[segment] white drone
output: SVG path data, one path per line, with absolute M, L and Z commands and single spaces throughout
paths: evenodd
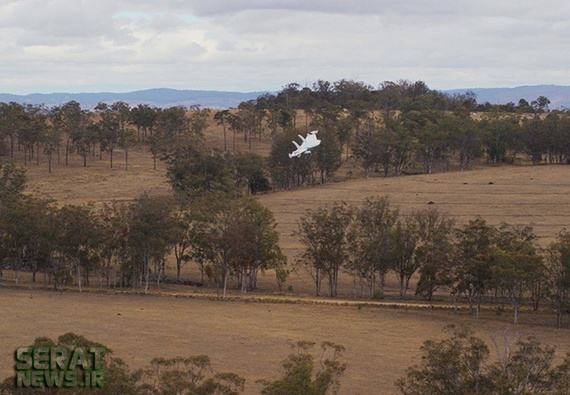
M 297 144 L 294 140 L 293 143 L 297 148 L 294 152 L 289 154 L 289 158 L 299 157 L 303 154 L 311 154 L 311 149 L 320 145 L 321 141 L 317 139 L 316 134 L 319 132 L 315 130 L 308 133 L 306 138 L 298 134 L 302 141 L 301 145 Z

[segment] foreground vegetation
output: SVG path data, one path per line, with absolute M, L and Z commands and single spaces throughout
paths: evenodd
M 505 332 L 505 338 L 494 340 L 494 345 L 498 361 L 492 364 L 488 362 L 490 354 L 489 346 L 482 340 L 472 335 L 472 332 L 465 328 L 456 328 L 452 326 L 446 329 L 453 334 L 451 338 L 440 341 L 427 340 L 422 347 L 422 363 L 408 368 L 405 376 L 397 381 L 397 386 L 403 395 L 420 395 L 429 394 L 433 395 L 494 394 L 546 394 L 557 395 L 568 394 L 570 390 L 570 353 L 567 353 L 562 363 L 557 366 L 552 366 L 555 355 L 554 347 L 542 346 L 540 341 L 532 336 L 525 340 L 512 341 Z
M 53 386 L 49 388 L 17 387 L 15 377 L 6 378 L 0 385 L 0 395 L 50 394 L 73 394 L 77 395 L 95 393 L 130 395 L 160 394 L 165 395 L 179 394 L 222 395 L 237 395 L 244 392 L 245 379 L 234 373 L 226 372 L 217 373 L 213 371 L 209 357 L 205 355 L 186 357 L 162 358 L 154 358 L 147 367 L 131 372 L 128 366 L 122 359 L 115 357 L 109 348 L 73 333 L 67 333 L 58 337 L 57 342 L 47 337 L 37 337 L 31 347 L 46 346 L 59 346 L 68 350 L 69 356 L 76 347 L 101 347 L 105 348 L 101 369 L 104 373 L 103 386 L 96 388 L 70 388 Z M 283 376 L 276 381 L 258 380 L 263 386 L 261 395 L 295 394 L 316 395 L 336 394 L 340 386 L 340 379 L 347 366 L 339 361 L 344 350 L 342 346 L 329 342 L 322 342 L 318 367 L 312 350 L 314 343 L 306 341 L 299 341 L 296 346 L 296 352 L 290 355 L 282 362 Z M 82 363 L 78 382 L 82 382 L 86 369 Z M 93 369 L 88 360 L 89 368 Z
M 451 337 L 440 341 L 426 340 L 421 348 L 422 354 L 421 363 L 409 367 L 404 375 L 394 383 L 403 395 L 442 394 L 526 394 L 563 395 L 570 391 L 570 352 L 560 365 L 554 366 L 555 349 L 549 346 L 543 346 L 539 340 L 531 335 L 527 340 L 512 339 L 507 331 L 502 339 L 493 339 L 494 348 L 497 353 L 497 362 L 489 363 L 490 350 L 488 345 L 466 328 L 450 325 L 444 330 L 451 333 Z M 103 387 L 94 389 L 74 388 L 16 388 L 14 377 L 6 379 L 0 386 L 0 394 L 10 395 L 34 393 L 61 393 L 84 394 L 95 391 L 112 394 L 201 394 L 236 395 L 244 392 L 245 379 L 232 372 L 215 373 L 207 355 L 199 355 L 190 357 L 154 358 L 148 366 L 132 372 L 123 360 L 114 356 L 109 348 L 72 333 L 67 333 L 58 338 L 57 343 L 46 337 L 36 338 L 32 347 L 45 346 L 60 346 L 72 351 L 76 347 L 98 346 L 106 348 L 101 367 L 104 373 Z M 342 360 L 344 347 L 328 341 L 321 344 L 318 364 L 312 349 L 315 343 L 300 340 L 295 346 L 295 352 L 282 361 L 281 377 L 274 381 L 256 380 L 263 387 L 259 393 L 263 395 L 318 395 L 337 394 L 341 386 L 341 380 L 347 366 Z M 83 365 L 78 377 L 81 382 L 85 366 Z

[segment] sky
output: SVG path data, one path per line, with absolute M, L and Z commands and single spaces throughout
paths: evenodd
M 376 88 L 384 81 L 424 81 L 430 88 L 439 90 L 549 84 L 570 85 L 570 57 L 568 50 L 570 31 L 570 2 L 563 0 L 368 0 L 9 0 L 0 0 L 0 92 L 18 94 L 64 92 L 124 92 L 153 88 L 163 88 L 249 92 L 256 91 L 277 91 L 293 81 L 309 88 L 318 79 L 332 82 L 344 79 L 364 82 Z

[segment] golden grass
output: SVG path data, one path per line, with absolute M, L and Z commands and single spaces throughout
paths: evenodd
M 419 347 L 425 339 L 443 339 L 442 328 L 449 323 L 464 324 L 470 327 L 491 346 L 491 336 L 500 337 L 507 328 L 512 338 L 535 335 L 545 343 L 557 345 L 559 356 L 570 350 L 570 339 L 566 330 L 558 330 L 544 326 L 520 325 L 515 327 L 492 318 L 477 321 L 462 313 L 454 314 L 443 311 L 394 309 L 330 305 L 227 302 L 184 298 L 86 293 L 61 293 L 0 288 L 0 300 L 3 318 L 0 322 L 0 378 L 13 374 L 13 352 L 18 346 L 30 344 L 37 336 L 55 337 L 70 331 L 107 345 L 133 369 L 141 367 L 157 356 L 167 357 L 206 354 L 211 358 L 215 370 L 235 372 L 247 378 L 246 394 L 258 393 L 260 387 L 254 383 L 259 379 L 276 379 L 279 375 L 280 362 L 293 350 L 289 347 L 299 340 L 330 341 L 346 346 L 344 360 L 349 366 L 342 381 L 341 394 L 396 394 L 393 382 L 403 375 L 406 367 L 420 361 Z

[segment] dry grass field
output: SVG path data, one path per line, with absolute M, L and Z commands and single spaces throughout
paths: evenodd
M 186 298 L 120 295 L 43 292 L 0 288 L 0 298 L 2 317 L 0 321 L 0 378 L 13 374 L 13 352 L 18 346 L 30 344 L 36 336 L 56 337 L 70 330 L 107 345 L 133 369 L 141 367 L 157 356 L 171 357 L 204 354 L 209 356 L 216 371 L 232 371 L 245 377 L 247 381 L 246 394 L 257 394 L 260 387 L 254 383 L 259 379 L 277 379 L 281 362 L 292 350 L 291 345 L 299 340 L 330 341 L 346 346 L 343 360 L 349 365 L 342 380 L 341 394 L 395 394 L 394 381 L 403 375 L 406 367 L 420 360 L 419 348 L 425 339 L 443 339 L 442 328 L 450 323 L 464 324 L 470 327 L 491 346 L 493 337 L 501 341 L 505 329 L 512 340 L 533 334 L 545 343 L 556 345 L 558 356 L 570 351 L 570 338 L 567 331 L 538 325 L 519 325 L 515 327 L 491 317 L 476 321 L 465 314 L 439 311 L 395 309 L 307 304 L 246 303 L 238 301 L 225 302 Z
M 534 334 L 546 343 L 557 346 L 559 354 L 570 351 L 569 331 L 554 329 L 554 314 L 522 312 L 520 325 L 510 327 L 510 314 L 496 316 L 494 311 L 486 311 L 482 319 L 476 321 L 465 313 L 425 309 L 358 307 L 358 300 L 346 305 L 308 303 L 228 302 L 183 297 L 187 290 L 166 288 L 182 297 L 126 295 L 122 294 L 57 292 L 12 288 L 11 272 L 4 272 L 4 287 L 0 282 L 0 380 L 13 373 L 13 352 L 16 347 L 30 343 L 37 336 L 56 336 L 71 331 L 109 346 L 133 368 L 141 367 L 153 358 L 208 354 L 215 369 L 233 371 L 247 378 L 247 394 L 257 392 L 256 379 L 276 379 L 280 362 L 291 350 L 290 345 L 299 340 L 332 341 L 346 346 L 345 361 L 349 364 L 340 389 L 342 394 L 395 394 L 394 381 L 403 374 L 406 367 L 419 361 L 419 347 L 425 339 L 443 338 L 442 328 L 449 323 L 464 323 L 475 330 L 477 335 L 488 341 L 509 327 L 512 338 Z M 271 193 L 257 198 L 275 213 L 281 235 L 281 244 L 291 264 L 302 247 L 293 234 L 298 218 L 309 208 L 341 200 L 358 205 L 368 196 L 388 196 L 392 204 L 404 213 L 423 207 L 435 207 L 463 223 L 479 215 L 490 223 L 533 224 L 543 246 L 548 245 L 563 227 L 570 229 L 570 166 L 479 166 L 475 170 L 389 178 L 373 177 L 367 180 L 359 178 L 301 190 Z M 109 169 L 108 159 L 89 158 L 87 167 L 83 169 L 81 158 L 73 155 L 69 166 L 54 165 L 53 174 L 48 174 L 44 157 L 38 167 L 34 162 L 26 166 L 29 179 L 28 193 L 54 199 L 59 205 L 128 201 L 145 192 L 155 195 L 171 193 L 161 162 L 153 172 L 151 155 L 141 146 L 131 151 L 129 157 L 129 170 L 124 170 L 124 157 L 120 149 L 116 151 L 114 169 Z M 293 292 L 286 293 L 289 298 L 298 297 L 306 302 L 314 290 L 309 276 L 300 271 L 292 274 L 285 287 L 291 285 Z M 276 293 L 273 275 L 269 273 L 260 280 L 260 289 L 255 295 Z M 352 280 L 344 274 L 339 287 L 340 300 L 352 298 Z M 216 125 L 206 137 L 211 145 L 221 145 L 221 128 Z M 267 155 L 270 145 L 269 138 L 253 142 L 253 150 Z M 358 175 L 351 163 L 337 173 L 342 178 L 351 170 Z M 189 265 L 184 275 L 197 279 L 197 270 Z M 241 136 L 237 136 L 237 150 L 248 149 Z M 395 292 L 395 279 L 389 279 L 388 293 Z M 232 135 L 228 133 L 228 148 Z M 201 294 L 213 293 L 206 289 Z

